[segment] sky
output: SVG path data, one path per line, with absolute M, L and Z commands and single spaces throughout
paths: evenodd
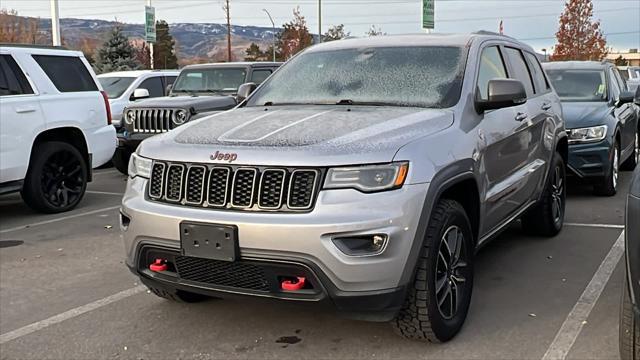
M 504 33 L 528 43 L 539 51 L 544 48 L 549 52 L 555 41 L 558 19 L 564 7 L 564 0 L 435 0 L 435 32 L 469 32 L 479 30 L 499 31 L 499 21 L 503 21 Z M 343 24 L 352 36 L 363 36 L 372 24 L 389 34 L 416 33 L 423 32 L 421 28 L 421 0 L 322 0 L 322 32 L 332 25 Z M 640 48 L 640 0 L 594 0 L 594 19 L 601 21 L 601 27 L 607 38 L 608 45 L 615 50 L 624 51 L 630 48 Z M 277 26 L 292 19 L 292 10 L 298 5 L 312 32 L 318 33 L 318 0 L 230 0 L 232 25 L 272 26 L 263 9 L 269 10 Z M 59 0 L 60 17 L 113 20 L 131 23 L 144 23 L 144 0 Z M 156 9 L 156 18 L 172 22 L 224 23 L 223 0 L 152 0 L 152 4 Z M 50 17 L 50 0 L 0 0 L 0 8 L 15 9 L 20 15 L 44 17 Z

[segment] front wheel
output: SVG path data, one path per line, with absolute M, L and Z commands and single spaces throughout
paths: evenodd
M 21 194 L 26 204 L 36 211 L 47 213 L 57 213 L 71 210 L 79 203 L 84 195 L 87 184 L 88 167 L 87 162 L 78 149 L 68 143 L 52 141 L 40 144 L 34 150 Z
M 460 330 L 466 318 L 471 298 L 473 285 L 473 266 L 474 244 L 470 222 L 464 209 L 458 202 L 446 199 L 440 201 L 433 211 L 425 236 L 424 243 L 418 262 L 414 280 L 410 286 L 403 307 L 392 324 L 396 332 L 402 336 L 409 339 L 433 342 L 445 342 L 454 337 Z
M 619 181 L 620 161 L 620 145 L 616 142 L 613 147 L 611 151 L 611 162 L 609 171 L 600 184 L 599 184 L 594 187 L 594 191 L 596 195 L 605 196 L 614 196 L 617 192 L 618 185 Z
M 566 171 L 564 162 L 562 156 L 556 152 L 552 161 L 551 171 L 549 175 L 539 203 L 525 214 L 521 220 L 524 230 L 530 234 L 551 237 L 556 235 L 561 231 L 564 221 L 566 198 Z

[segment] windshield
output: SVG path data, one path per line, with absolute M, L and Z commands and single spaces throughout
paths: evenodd
M 459 100 L 463 69 L 460 47 L 433 47 L 392 47 L 348 49 L 320 52 L 306 52 L 292 59 L 278 71 L 273 74 L 251 98 L 247 106 L 254 106 L 288 104 L 352 104 L 433 107 L 441 108 L 453 106 Z
M 233 93 L 237 92 L 238 87 L 244 83 L 246 78 L 246 68 L 210 68 L 208 69 L 191 69 L 182 71 L 176 80 L 171 93 Z
M 607 97 L 606 77 L 603 70 L 591 69 L 548 69 L 547 73 L 555 89 L 561 100 L 568 101 L 606 101 Z
M 100 77 L 98 79 L 107 95 L 109 99 L 119 98 L 133 82 L 136 79 L 133 77 Z

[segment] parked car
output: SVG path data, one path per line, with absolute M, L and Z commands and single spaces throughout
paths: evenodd
M 97 77 L 108 96 L 111 108 L 113 125 L 117 128 L 121 127 L 121 121 L 124 108 L 132 102 L 139 100 L 150 98 L 163 97 L 169 93 L 168 89 L 175 81 L 179 73 L 179 70 L 140 70 L 138 71 L 126 71 L 107 73 L 99 75 Z
M 34 46 L 1 45 L 0 53 L 0 194 L 20 192 L 27 205 L 40 212 L 53 213 L 71 210 L 82 200 L 87 184 L 92 179 L 92 169 L 106 163 L 113 155 L 116 143 L 115 129 L 111 125 L 109 102 L 90 66 L 81 52 Z
M 520 217 L 527 232 L 554 237 L 563 227 L 565 203 L 565 162 L 567 158 L 567 135 L 560 116 L 561 105 L 531 47 L 509 37 L 484 32 L 467 35 L 408 35 L 345 40 L 317 45 L 294 57 L 249 96 L 255 84 L 244 84 L 238 91 L 240 106 L 143 141 L 130 161 L 128 184 L 121 208 L 121 222 L 127 255 L 126 264 L 157 296 L 191 302 L 209 296 L 240 294 L 305 302 L 330 302 L 341 312 L 358 319 L 391 322 L 398 333 L 413 340 L 446 341 L 456 335 L 465 321 L 473 287 L 475 251 Z
M 141 141 L 151 136 L 168 131 L 189 121 L 210 115 L 216 112 L 231 109 L 237 105 L 235 97 L 239 86 L 245 82 L 262 83 L 281 63 L 257 62 L 246 62 L 244 63 L 224 63 L 191 65 L 183 68 L 171 90 L 169 96 L 137 102 L 128 106 L 125 111 L 125 116 L 122 129 L 118 131 L 118 145 L 112 161 L 115 167 L 126 175 L 129 158 Z
M 569 160 L 568 167 L 574 175 L 583 180 L 593 183 L 596 194 L 610 196 L 616 194 L 620 169 L 633 171 L 640 155 L 638 134 L 639 130 L 639 111 L 635 103 L 640 93 L 634 93 L 627 90 L 626 85 L 612 63 L 569 61 L 566 62 L 553 62 L 544 64 L 545 69 L 562 102 L 563 114 L 569 136 Z
M 626 267 L 626 280 L 623 287 L 623 291 L 619 331 L 620 329 L 620 352 L 622 360 L 640 360 L 640 224 L 637 219 L 640 219 L 640 167 L 638 167 L 635 172 L 630 191 L 627 199 L 625 237 Z
M 635 91 L 640 85 L 640 66 L 619 66 L 618 68 L 620 71 L 621 75 L 626 82 L 629 89 L 629 91 Z

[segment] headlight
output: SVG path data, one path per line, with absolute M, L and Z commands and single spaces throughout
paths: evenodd
M 177 110 L 174 115 L 174 119 L 173 119 L 175 124 L 178 125 L 184 124 L 186 122 L 188 113 L 187 112 L 186 110 Z
M 568 130 L 569 142 L 572 143 L 576 143 L 595 142 L 603 140 L 606 136 L 608 129 L 606 125 L 601 125 L 603 126 L 598 126 L 586 128 L 572 129 Z
M 136 119 L 136 112 L 132 110 L 128 110 L 130 111 L 127 111 L 125 117 L 124 117 L 127 124 L 133 124 Z
M 147 158 L 142 157 L 135 153 L 133 153 L 130 158 L 128 166 L 128 173 L 131 178 L 138 176 L 149 179 L 150 175 L 152 166 L 152 160 Z
M 327 175 L 324 185 L 324 189 L 351 188 L 366 192 L 373 192 L 394 189 L 402 186 L 406 178 L 408 170 L 408 162 L 401 162 L 382 165 L 370 165 L 354 167 L 341 167 L 329 169 Z

